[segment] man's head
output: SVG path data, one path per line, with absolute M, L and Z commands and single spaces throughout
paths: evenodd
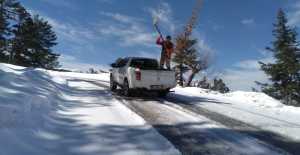
M 171 41 L 172 39 L 172 38 L 169 34 L 166 38 L 166 40 Z

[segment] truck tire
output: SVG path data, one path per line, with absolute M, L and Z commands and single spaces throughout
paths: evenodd
M 162 90 L 158 92 L 158 96 L 162 98 L 166 98 L 169 92 L 169 89 L 165 90 Z
M 111 74 L 110 79 L 110 89 L 111 91 L 115 91 L 117 89 L 117 85 L 115 81 L 114 83 L 114 80 Z
M 132 93 L 129 87 L 129 84 L 127 79 L 124 80 L 123 88 L 122 86 L 124 96 L 129 97 L 133 94 Z

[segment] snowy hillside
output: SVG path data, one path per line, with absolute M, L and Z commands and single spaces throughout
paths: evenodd
M 198 106 L 214 112 L 216 112 L 229 117 L 260 127 L 260 128 L 278 133 L 282 135 L 298 141 L 300 140 L 300 107 L 296 107 L 284 105 L 279 101 L 272 98 L 263 93 L 249 92 L 238 91 L 225 94 L 221 94 L 217 92 L 207 90 L 199 88 L 181 88 L 179 87 L 174 89 L 175 92 L 171 94 L 171 96 L 190 102 Z
M 6 64 L 0 64 L 0 155 L 18 155 L 23 154 L 38 155 L 57 154 L 55 155 L 80 154 L 101 154 L 105 155 L 110 154 L 180 154 L 164 137 L 159 134 L 141 118 L 111 96 L 106 87 L 109 75 L 105 74 L 93 75 L 74 73 L 53 72 L 40 69 L 25 68 Z M 103 82 L 104 88 L 92 83 L 94 78 Z

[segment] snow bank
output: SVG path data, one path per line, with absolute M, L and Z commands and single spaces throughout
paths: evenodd
M 109 73 L 93 74 L 78 73 L 72 72 L 61 72 L 51 71 L 47 71 L 50 75 L 57 78 L 58 77 L 65 78 L 63 79 L 69 78 L 67 79 L 74 78 L 79 79 L 96 80 L 100 80 L 104 81 L 109 82 Z
M 191 87 L 184 88 L 178 87 L 174 89 L 175 93 L 171 93 L 171 96 L 179 98 L 186 101 L 191 102 L 198 106 L 227 116 L 262 128 L 266 130 L 269 130 L 290 138 L 294 140 L 300 140 L 300 107 L 296 107 L 284 105 L 279 101 L 263 93 L 253 92 L 248 92 L 238 91 L 225 94 L 220 93 L 199 88 Z
M 95 155 L 94 154 L 104 155 L 111 154 L 180 154 L 165 138 L 161 136 L 139 116 L 128 109 L 114 98 L 107 90 L 105 86 L 109 85 L 108 78 L 109 74 L 100 74 L 94 75 L 90 74 L 70 73 L 50 71 L 38 69 L 27 68 L 0 63 L 0 155 L 17 155 L 22 154 L 41 155 L 39 154 L 48 155 L 54 154 L 58 155 L 79 154 Z
M 281 108 L 285 105 L 279 101 L 263 93 L 251 92 L 235 91 L 237 92 L 227 93 L 229 94 L 224 94 L 224 96 L 230 99 L 240 101 L 246 104 L 248 103 L 252 104 L 256 106 L 260 106 L 266 108 Z
M 44 121 L 43 116 L 48 114 L 51 109 L 51 105 L 53 101 L 51 101 L 51 97 L 55 96 L 56 90 L 54 85 L 45 84 L 47 79 L 47 75 L 40 70 L 35 70 L 28 68 L 5 64 L 0 64 L 0 128 L 13 127 L 23 128 L 24 126 L 34 128 L 40 123 Z
M 224 94 L 218 92 L 200 88 L 192 87 L 188 87 L 184 88 L 180 87 L 176 87 L 175 89 L 174 87 L 174 91 L 180 94 L 187 96 L 204 96 L 212 99 L 216 99 L 234 102 L 237 102 L 246 104 L 250 104 L 253 106 L 257 106 L 263 108 L 275 108 L 286 109 L 287 111 L 300 113 L 300 107 L 289 106 L 285 105 L 279 101 L 263 93 L 257 92 L 251 92 L 237 91 Z

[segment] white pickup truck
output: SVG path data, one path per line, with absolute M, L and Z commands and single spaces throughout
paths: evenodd
M 164 97 L 169 93 L 170 89 L 175 88 L 176 84 L 175 72 L 173 71 L 160 69 L 158 62 L 154 59 L 145 58 L 131 57 L 126 58 L 118 59 L 115 63 L 111 64 L 112 69 L 110 75 L 110 89 L 113 91 L 117 89 L 117 85 L 121 87 L 125 96 L 131 96 L 135 90 L 139 90 L 154 91 L 159 93 L 159 96 Z

